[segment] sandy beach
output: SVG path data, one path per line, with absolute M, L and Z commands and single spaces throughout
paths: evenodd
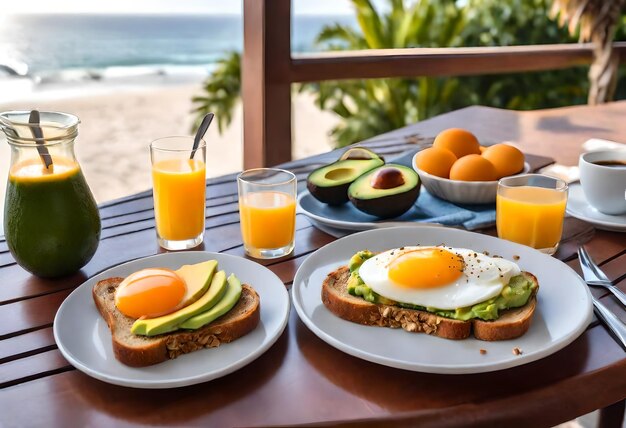
M 103 202 L 151 188 L 150 165 L 148 146 L 151 141 L 164 136 L 189 134 L 192 121 L 192 96 L 200 92 L 200 82 L 188 83 L 127 87 L 94 87 L 93 83 L 83 93 L 76 86 L 65 92 L 57 90 L 53 93 L 36 92 L 26 95 L 23 99 L 0 103 L 0 111 L 37 109 L 69 112 L 78 116 L 81 120 L 76 147 L 76 154 L 91 188 L 98 202 Z M 327 133 L 337 121 L 333 114 L 321 111 L 314 105 L 313 98 L 307 94 L 294 94 L 293 102 L 294 138 L 293 155 L 295 159 L 327 151 L 333 147 Z M 242 170 L 242 119 L 241 105 L 237 109 L 232 123 L 220 136 L 215 122 L 205 137 L 208 146 L 207 157 L 207 176 L 211 177 Z M 0 138 L 0 197 L 3 202 L 10 159 L 10 149 L 2 134 Z

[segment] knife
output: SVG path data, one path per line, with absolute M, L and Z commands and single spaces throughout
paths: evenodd
M 592 295 L 591 296 L 595 312 L 598 317 L 609 329 L 619 341 L 624 350 L 626 350 L 626 325 L 612 312 L 602 303 Z M 583 257 L 579 257 L 579 262 L 583 271 L 584 276 L 587 281 L 589 268 L 586 264 L 586 260 L 583 260 Z M 579 248 L 579 256 L 581 252 Z
M 626 324 L 625 324 L 603 304 L 599 300 L 592 296 L 592 300 L 596 314 L 620 341 L 622 346 L 625 351 L 626 349 Z

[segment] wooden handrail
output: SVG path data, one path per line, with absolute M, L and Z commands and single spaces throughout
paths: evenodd
M 290 51 L 291 23 L 291 0 L 244 0 L 244 50 L 242 62 L 242 88 L 244 119 L 244 168 L 273 165 L 289 161 L 291 157 L 291 83 L 329 80 L 432 76 L 453 76 L 552 70 L 588 64 L 592 61 L 592 48 L 590 44 L 561 44 L 499 47 L 428 48 L 346 51 L 292 55 Z M 626 42 L 619 42 L 614 44 L 622 59 L 626 61 Z
M 306 82 L 327 80 L 431 76 L 453 76 L 521 72 L 560 69 L 589 64 L 592 59 L 592 44 L 550 44 L 544 45 L 493 47 L 434 48 L 389 49 L 379 50 L 339 51 L 293 55 L 290 70 L 290 82 Z M 626 42 L 615 42 L 614 46 L 624 60 L 626 58 Z

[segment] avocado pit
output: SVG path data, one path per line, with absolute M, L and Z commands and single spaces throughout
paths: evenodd
M 399 187 L 405 184 L 403 173 L 399 169 L 392 167 L 382 168 L 376 171 L 372 176 L 370 180 L 370 184 L 372 188 L 379 189 L 390 189 L 394 188 Z

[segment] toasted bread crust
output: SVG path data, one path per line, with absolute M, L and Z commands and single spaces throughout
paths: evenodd
M 536 293 L 530 297 L 528 302 L 525 306 L 504 311 L 496 321 L 473 320 L 473 330 L 474 336 L 478 339 L 486 341 L 495 341 L 512 339 L 523 335 L 530 327 L 537 302 Z M 537 279 L 533 274 L 526 272 L 522 273 L 533 282 L 538 283 Z
M 196 330 L 185 330 L 149 337 L 133 335 L 130 331 L 134 319 L 127 317 L 117 310 L 114 304 L 114 298 L 115 290 L 124 278 L 111 278 L 98 282 L 92 289 L 93 298 L 97 308 L 111 330 L 113 351 L 117 359 L 124 364 L 135 367 L 143 367 L 159 363 L 199 349 L 216 347 L 223 343 L 228 343 L 252 331 L 258 324 L 260 320 L 260 299 L 255 290 L 247 284 L 243 285 L 241 297 L 236 305 L 226 314 L 206 326 Z
M 511 339 L 523 335 L 529 328 L 536 305 L 536 297 L 533 295 L 527 304 L 521 308 L 507 310 L 502 312 L 498 320 L 492 321 L 473 320 L 463 321 L 446 318 L 429 312 L 386 305 L 370 303 L 361 298 L 350 295 L 347 291 L 347 286 L 350 273 L 346 265 L 330 273 L 323 282 L 321 295 L 323 303 L 332 313 L 346 320 L 365 325 L 395 328 L 402 328 L 406 331 L 413 332 L 421 332 L 448 339 L 458 340 L 468 338 L 473 329 L 476 339 L 491 341 Z M 536 277 L 531 274 L 523 272 L 528 278 L 537 283 Z

